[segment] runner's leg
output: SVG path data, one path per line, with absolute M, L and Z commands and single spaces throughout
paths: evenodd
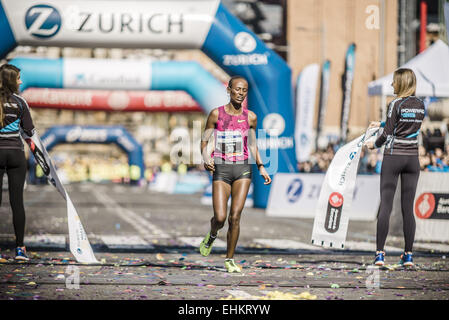
M 212 191 L 213 203 L 214 216 L 211 220 L 211 235 L 216 236 L 219 229 L 223 228 L 227 215 L 227 203 L 231 193 L 231 185 L 223 181 L 217 180 L 213 182 L 213 187 Z
M 239 179 L 234 181 L 232 187 L 232 194 L 230 214 L 228 219 L 229 225 L 227 236 L 227 254 L 226 258 L 233 258 L 235 250 L 239 236 L 240 230 L 240 219 L 251 183 L 251 179 Z

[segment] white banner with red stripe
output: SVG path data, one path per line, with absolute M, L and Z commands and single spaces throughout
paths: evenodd
M 357 174 L 358 164 L 362 147 L 366 140 L 375 138 L 379 128 L 373 128 L 367 130 L 366 134 L 362 135 L 341 147 L 336 153 L 327 171 L 320 193 L 317 205 L 312 234 L 312 244 L 327 247 L 344 248 L 353 197 Z

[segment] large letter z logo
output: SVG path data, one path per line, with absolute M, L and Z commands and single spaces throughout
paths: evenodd
M 27 29 L 30 34 L 39 38 L 49 38 L 55 35 L 59 30 L 61 26 L 61 17 L 58 11 L 54 8 L 50 6 L 46 5 L 35 5 L 27 10 L 25 17 L 25 24 Z

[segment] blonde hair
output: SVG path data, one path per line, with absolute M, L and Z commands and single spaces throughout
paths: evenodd
M 393 77 L 393 85 L 396 90 L 397 87 L 397 96 L 403 98 L 401 97 L 405 97 L 415 95 L 416 89 L 416 77 L 414 73 L 411 69 L 404 68 L 400 68 L 395 71 Z

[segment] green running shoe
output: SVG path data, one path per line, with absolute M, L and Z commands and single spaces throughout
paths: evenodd
M 206 256 L 207 256 L 210 254 L 214 240 L 217 238 L 218 234 L 217 232 L 217 234 L 215 238 L 214 238 L 210 236 L 210 232 L 208 232 L 204 239 L 202 241 L 200 245 L 200 251 L 201 255 Z
M 235 263 L 234 259 L 225 259 L 225 266 L 227 270 L 229 273 L 233 273 L 234 272 L 239 273 L 241 272 L 241 268 L 235 264 Z

